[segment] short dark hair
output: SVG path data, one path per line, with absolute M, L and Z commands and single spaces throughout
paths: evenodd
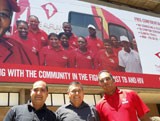
M 113 81 L 115 81 L 111 73 L 107 70 L 101 70 L 98 74 L 98 79 L 99 81 L 99 77 L 101 73 L 105 72 L 109 74 Z
M 78 36 L 78 38 L 80 38 L 84 39 L 87 44 L 87 39 L 85 37 L 81 35 L 82 36 Z
M 70 25 L 70 26 L 72 25 L 68 22 L 63 22 L 62 26 L 64 26 L 66 24 Z
M 68 87 L 68 91 L 67 92 L 71 91 L 70 90 L 70 87 L 74 85 L 80 85 L 82 90 L 83 90 L 83 85 L 78 81 L 74 81 L 70 83 Z
M 60 41 L 60 38 L 64 35 L 69 39 L 68 35 L 64 32 L 62 32 L 58 34 L 58 37 Z
M 27 22 L 23 20 L 17 20 L 16 23 L 17 28 L 21 22 L 22 23 L 23 23 L 27 25 L 28 28 L 28 22 Z
M 46 83 L 45 84 L 45 88 L 48 92 L 48 87 L 46 82 L 42 80 L 37 80 L 39 81 L 35 81 L 33 84 L 33 86 L 31 90 L 32 90 L 35 84 L 35 83 L 40 82 Z
M 39 23 L 39 18 L 38 17 L 34 15 L 30 15 L 29 18 L 30 19 L 32 17 L 36 18 Z
M 117 41 L 119 41 L 117 36 L 115 35 L 110 35 L 109 37 L 111 40 L 111 36 L 112 37 L 116 38 Z
M 50 39 L 51 36 L 57 37 L 58 39 L 58 35 L 55 33 L 51 33 L 48 35 L 48 39 Z

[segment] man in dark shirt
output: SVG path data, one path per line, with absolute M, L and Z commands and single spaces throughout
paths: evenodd
M 80 82 L 71 82 L 71 84 L 69 86 L 68 90 L 68 94 L 70 101 L 70 103 L 68 104 L 66 104 L 60 107 L 56 112 L 58 121 L 99 121 L 99 119 L 95 108 L 94 107 L 89 105 L 83 101 L 84 95 L 84 91 L 82 86 Z
M 30 93 L 31 99 L 32 100 L 29 100 L 27 104 L 20 105 L 12 107 L 7 113 L 3 121 L 56 121 L 56 115 L 51 110 L 47 109 L 45 102 L 47 98 L 48 94 L 48 89 L 47 84 L 43 81 L 36 81 L 33 85 L 33 86 Z

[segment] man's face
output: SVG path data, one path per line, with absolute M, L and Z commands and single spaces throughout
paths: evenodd
M 65 33 L 70 34 L 72 30 L 72 28 L 70 24 L 65 23 L 63 26 L 63 29 Z
M 6 0 L 0 0 L 0 37 L 3 36 L 9 27 L 11 22 L 11 12 L 9 8 L 8 4 Z
M 126 41 L 122 41 L 121 43 L 124 48 L 129 48 L 130 47 L 130 43 Z
M 95 36 L 96 34 L 96 30 L 92 28 L 88 28 L 88 29 L 90 36 Z
M 84 97 L 84 93 L 82 87 L 81 89 L 81 85 L 77 84 L 78 85 L 74 85 L 70 86 L 68 94 L 69 96 L 69 98 L 71 102 L 74 106 L 79 107 L 80 106 L 82 102 Z
M 102 72 L 99 76 L 99 78 L 98 76 L 100 86 L 102 87 L 105 93 L 108 93 L 113 92 L 111 91 L 115 88 L 114 81 L 110 75 L 110 74 L 106 72 Z
M 30 92 L 31 99 L 33 106 L 36 105 L 38 105 L 43 106 L 45 102 L 48 95 L 48 90 L 46 88 L 46 84 L 44 82 L 40 81 L 39 81 L 34 84 L 32 89 L 31 90 L 31 94 Z

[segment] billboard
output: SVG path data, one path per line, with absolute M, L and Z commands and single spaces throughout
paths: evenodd
M 97 39 L 98 37 L 101 41 L 110 39 L 113 34 L 117 38 L 121 48 L 117 51 L 123 50 L 121 58 L 118 51 L 116 57 L 115 61 L 111 56 L 103 60 L 104 56 L 102 56 L 106 48 L 101 53 L 93 57 L 94 62 L 93 64 L 95 67 L 92 69 L 81 68 L 77 68 L 77 66 L 69 67 L 63 67 L 45 64 L 41 64 L 42 59 L 46 62 L 48 58 L 51 63 L 57 59 L 57 63 L 59 63 L 58 55 L 63 54 L 61 53 L 49 55 L 50 51 L 46 50 L 42 52 L 38 51 L 38 54 L 32 53 L 32 51 L 25 47 L 21 50 L 15 50 L 20 52 L 19 56 L 15 57 L 7 62 L 8 56 L 2 59 L 2 63 L 0 66 L 0 82 L 32 82 L 38 79 L 43 79 L 49 83 L 66 84 L 73 80 L 77 80 L 81 81 L 85 84 L 92 85 L 97 85 L 97 74 L 99 70 L 104 69 L 108 69 L 107 67 L 111 66 L 111 70 L 117 83 L 121 86 L 131 86 L 142 87 L 159 88 L 160 75 L 160 18 L 127 11 L 89 3 L 73 0 L 68 1 L 66 0 L 37 0 L 19 0 L 19 4 L 21 7 L 21 11 L 14 14 L 12 24 L 12 30 L 11 35 L 16 33 L 16 20 L 21 20 L 28 21 L 28 17 L 31 15 L 34 15 L 38 17 L 40 22 L 38 26 L 48 34 L 52 32 L 59 34 L 61 32 L 63 32 L 63 22 L 69 22 L 72 26 L 72 32 L 77 36 L 83 36 L 87 38 L 89 34 L 88 28 L 87 28 L 89 24 L 93 25 L 96 29 Z M 132 45 L 130 46 L 132 54 L 130 54 L 125 57 L 122 56 L 127 54 L 127 52 L 124 52 L 124 46 L 121 45 L 121 36 L 127 37 L 130 44 L 134 41 L 136 42 L 137 50 Z M 124 71 L 116 70 L 118 71 L 112 70 L 112 65 L 114 65 L 114 60 L 118 66 L 120 64 L 124 67 Z M 86 60 L 80 60 L 82 64 L 85 64 Z M 103 65 L 96 68 L 94 64 Z M 31 38 L 32 42 L 35 42 L 34 38 Z M 64 55 L 62 59 L 67 59 Z M 90 55 L 85 58 L 90 59 Z M 46 55 L 50 56 L 46 59 Z M 137 69 L 142 71 L 134 71 Z

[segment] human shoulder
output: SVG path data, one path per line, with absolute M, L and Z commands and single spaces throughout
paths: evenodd
M 72 33 L 72 37 L 74 38 L 78 38 L 76 34 Z
M 121 48 L 121 51 L 120 49 L 118 53 L 125 53 L 124 48 Z
M 46 109 L 47 115 L 48 117 L 53 119 L 54 121 L 56 118 L 56 114 L 51 110 L 47 108 Z
M 96 107 L 93 105 L 88 105 L 92 111 L 96 111 Z
M 22 104 L 24 105 L 16 105 L 10 108 L 11 109 L 7 112 L 6 116 L 5 116 L 3 121 L 10 121 L 11 120 L 12 121 L 13 118 L 16 118 L 16 116 L 23 116 L 25 114 L 26 116 L 26 112 L 29 112 L 27 106 L 27 104 Z
M 72 107 L 73 108 L 71 104 L 65 104 L 61 106 L 56 110 L 56 112 L 55 113 L 58 118 L 60 117 L 58 116 L 61 116 L 63 114 L 68 114 L 68 113 L 72 114 L 74 112 L 74 108 L 72 111 Z
M 44 30 L 40 29 L 39 30 L 40 32 L 46 34 L 47 36 L 47 34 Z
M 103 106 L 106 102 L 105 98 L 104 97 L 104 96 L 97 102 L 96 107 L 97 108 L 103 107 Z
M 89 39 L 90 39 L 90 36 L 87 36 L 84 38 Z
M 132 55 L 138 58 L 139 58 L 139 53 L 136 51 L 132 49 L 131 50 Z
M 70 103 L 66 104 L 65 104 L 59 107 L 60 108 L 65 108 L 71 105 Z
M 102 38 L 101 40 L 98 36 L 97 38 L 97 41 L 101 42 L 102 43 L 103 43 Z
M 4 38 L 4 41 L 3 41 L 6 45 L 7 46 L 11 48 L 16 46 L 17 47 L 21 47 L 23 45 L 21 43 L 12 38 Z
M 122 94 L 124 94 L 132 99 L 135 98 L 139 97 L 137 93 L 133 90 L 123 89 L 120 90 L 124 93 Z
M 137 93 L 133 90 L 125 89 L 120 89 L 120 91 L 128 93 Z
M 11 108 L 25 108 L 29 105 L 27 104 L 22 104 L 20 105 L 16 105 Z
M 58 112 L 65 109 L 66 108 L 70 106 L 70 104 L 65 104 L 61 106 L 55 111 Z
M 19 113 L 25 110 L 26 109 L 28 109 L 28 105 L 27 104 L 24 104 L 20 105 L 16 105 L 11 108 L 11 110 L 12 110 L 17 113 Z

